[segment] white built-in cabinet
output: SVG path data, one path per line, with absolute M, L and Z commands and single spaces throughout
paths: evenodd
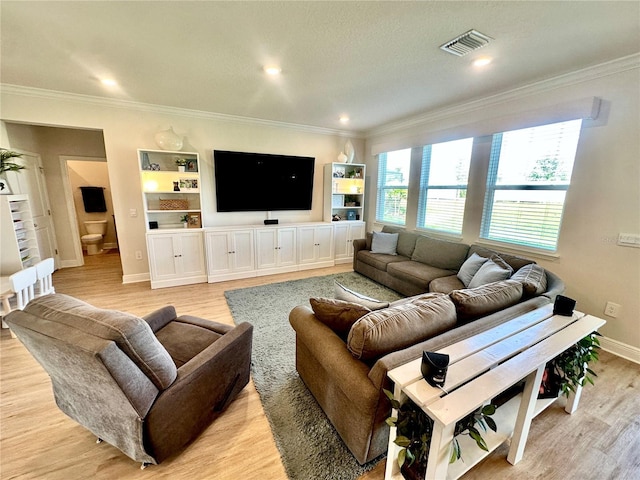
M 241 228 L 239 229 L 206 229 L 205 234 L 205 241 L 207 261 L 207 279 L 209 283 L 254 276 L 255 266 L 255 232 L 253 228 Z
M 194 231 L 176 232 L 161 232 L 147 234 L 147 242 L 151 282 L 151 288 L 158 288 L 207 282 L 207 276 L 205 261 L 203 232 L 199 229 Z
M 297 265 L 296 246 L 296 240 L 297 236 L 295 227 L 268 227 L 256 229 L 256 251 L 258 274 L 265 275 L 284 272 L 291 271 L 291 266 Z
M 334 259 L 336 264 L 343 263 L 348 263 L 352 261 L 353 255 L 353 240 L 358 239 L 365 238 L 365 222 L 358 221 L 352 222 L 346 221 L 348 222 L 334 222 L 333 226 L 334 230 Z
M 317 268 L 325 266 L 330 266 L 334 264 L 333 257 L 333 226 L 329 224 L 311 225 L 298 227 L 299 247 L 299 264 L 305 268 Z
M 363 164 L 331 163 L 324 166 L 324 200 L 323 217 L 324 221 L 356 221 L 364 219 L 365 183 L 366 166 Z
M 31 207 L 28 195 L 22 194 L 20 195 L 0 195 L 0 222 L 1 226 L 0 251 L 1 258 L 0 265 L 1 274 L 7 276 L 33 265 L 40 260 L 40 252 L 37 240 L 36 227 L 33 219 Z

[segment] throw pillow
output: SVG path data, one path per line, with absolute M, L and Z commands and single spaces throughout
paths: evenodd
M 456 314 L 455 307 L 448 295 L 429 293 L 393 307 L 368 313 L 355 322 L 348 335 L 347 346 L 349 350 L 355 358 L 363 360 L 371 360 L 418 343 L 441 333 L 454 327 L 456 323 Z
M 369 308 L 355 303 L 339 300 L 326 298 L 312 297 L 309 301 L 316 318 L 326 325 L 343 338 L 347 337 L 349 331 L 354 323 L 360 318 L 371 311 Z
M 334 281 L 334 296 L 336 299 L 359 304 L 366 307 L 371 310 L 376 310 L 389 307 L 389 303 L 380 301 L 376 299 L 366 296 L 349 289 L 336 281 Z
M 477 254 L 478 253 L 473 253 L 463 264 L 457 274 L 457 276 L 464 285 L 467 288 L 472 279 L 477 272 L 480 268 L 488 259 Z
M 453 291 L 449 295 L 455 305 L 459 322 L 464 322 L 490 314 L 516 304 L 521 300 L 523 292 L 523 288 L 520 282 L 513 280 L 506 280 L 492 283 L 478 287 Z
M 472 278 L 467 286 L 469 288 L 474 288 L 491 283 L 508 279 L 511 275 L 513 271 L 509 265 L 497 256 L 493 256 L 492 258 L 484 262 Z
M 397 255 L 396 249 L 397 247 L 399 233 L 393 233 L 373 232 L 372 242 L 371 249 L 371 253 L 376 253 L 392 255 Z
M 547 288 L 547 280 L 544 268 L 536 264 L 528 264 L 519 269 L 510 279 L 518 281 L 523 284 L 524 294 L 528 296 L 536 296 L 545 292 Z

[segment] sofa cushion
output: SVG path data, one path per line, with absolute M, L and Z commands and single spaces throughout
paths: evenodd
M 326 325 L 345 340 L 354 322 L 372 310 L 360 304 L 335 299 L 312 297 L 309 301 L 316 318 Z
M 488 259 L 477 254 L 478 253 L 474 253 L 467 258 L 458 271 L 457 276 L 465 287 L 469 286 L 469 284 L 474 276 L 480 268 Z
M 514 271 L 512 269 L 508 264 L 498 257 L 494 255 L 492 258 L 483 263 L 471 280 L 467 286 L 469 288 L 474 288 L 491 283 L 508 279 Z
M 490 258 L 494 255 L 498 255 L 516 271 L 523 266 L 528 264 L 535 263 L 533 260 L 518 256 L 504 253 L 500 252 L 500 253 L 478 245 L 472 245 L 469 250 L 469 257 L 474 253 L 486 258 Z
M 366 307 L 370 310 L 376 310 L 388 307 L 390 302 L 384 302 L 364 295 L 349 289 L 343 285 L 336 281 L 334 281 L 334 297 L 338 300 L 342 300 L 348 302 L 355 303 Z
M 374 254 L 367 250 L 361 250 L 357 252 L 357 260 L 373 267 L 383 272 L 387 271 L 388 265 L 392 263 L 409 261 L 410 259 L 401 255 Z
M 465 286 L 460 280 L 457 275 L 448 275 L 450 276 L 441 277 L 433 279 L 429 284 L 429 292 L 436 292 L 448 294 L 452 291 L 465 288 Z
M 547 283 L 546 273 L 543 267 L 536 264 L 529 264 L 520 268 L 516 273 L 512 275 L 511 279 L 521 282 L 523 285 L 524 295 L 529 296 L 529 297 L 539 295 L 546 291 Z
M 30 302 L 23 311 L 51 322 L 59 323 L 95 337 L 115 342 L 118 346 L 159 389 L 163 390 L 172 384 L 177 375 L 177 369 L 170 355 L 157 339 L 148 323 L 139 317 L 121 311 L 100 309 L 72 297 L 62 294 L 57 294 L 40 297 Z
M 459 322 L 464 322 L 490 314 L 516 304 L 521 300 L 523 292 L 523 288 L 520 282 L 513 280 L 503 280 L 478 287 L 453 291 L 449 295 L 455 305 L 456 310 Z
M 354 323 L 349 333 L 347 343 L 348 348 L 354 357 L 363 360 L 369 360 L 378 358 L 386 354 L 406 347 L 434 336 L 453 327 L 456 322 L 456 314 L 454 305 L 447 295 L 431 293 L 416 297 L 408 302 L 366 314 Z
M 420 288 L 425 292 L 427 292 L 431 281 L 440 277 L 450 276 L 456 272 L 434 267 L 433 266 L 413 261 L 407 261 L 405 262 L 397 262 L 388 264 L 387 269 L 388 274 L 403 281 L 413 284 Z
M 386 225 L 382 227 L 382 231 L 386 233 L 398 233 L 398 245 L 396 249 L 399 255 L 411 258 L 416 247 L 416 242 L 420 236 L 416 233 L 408 232 L 402 227 L 394 227 L 390 225 Z
M 457 271 L 461 266 L 466 258 L 468 252 L 469 246 L 465 244 L 435 239 L 424 236 L 420 236 L 416 241 L 416 246 L 411 258 L 412 260 L 438 268 L 443 269 Z
M 371 254 L 378 254 L 397 255 L 397 246 L 399 233 L 395 233 L 373 232 L 371 248 Z

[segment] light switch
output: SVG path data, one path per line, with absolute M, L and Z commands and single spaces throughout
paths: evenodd
M 137 209 L 133 208 L 131 208 L 129 212 L 130 217 L 136 217 L 138 216 Z
M 640 248 L 640 234 L 624 233 L 620 233 L 618 239 L 618 245 L 623 246 L 627 246 L 636 247 Z

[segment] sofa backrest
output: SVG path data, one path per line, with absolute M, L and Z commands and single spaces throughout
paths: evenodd
M 129 358 L 153 383 L 159 390 L 163 390 L 173 383 L 177 375 L 177 368 L 170 355 L 157 339 L 147 322 L 136 316 L 121 311 L 99 309 L 72 297 L 61 294 L 54 294 L 37 298 L 28 304 L 24 312 L 50 323 L 64 325 L 66 331 L 78 331 L 104 340 L 113 341 Z M 36 330 L 38 325 L 33 325 Z
M 498 252 L 476 244 L 472 244 L 469 249 L 467 257 L 470 257 L 474 253 L 486 258 L 491 258 L 492 255 L 498 255 L 507 263 L 512 267 L 514 272 L 516 272 L 522 267 L 532 263 L 536 263 L 534 260 L 514 255 Z

